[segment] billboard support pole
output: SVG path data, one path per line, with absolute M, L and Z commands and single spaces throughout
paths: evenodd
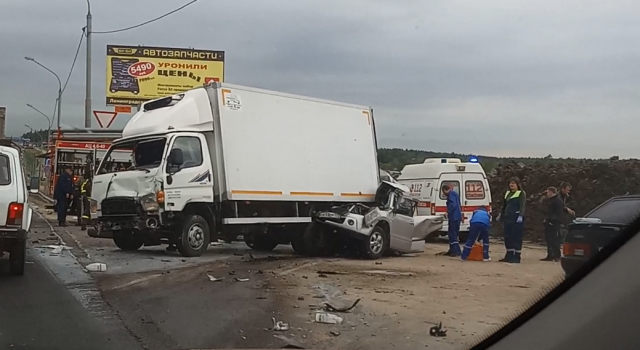
M 91 128 L 92 103 L 91 98 L 91 71 L 92 67 L 91 62 L 92 58 L 91 53 L 91 44 L 92 20 L 92 16 L 90 10 L 90 5 L 89 0 L 87 0 L 88 10 L 86 18 L 87 22 L 86 23 L 86 80 L 85 85 L 86 89 L 85 96 L 85 104 L 84 123 L 85 128 Z

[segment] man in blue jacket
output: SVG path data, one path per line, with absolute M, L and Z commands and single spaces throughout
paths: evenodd
M 470 222 L 470 229 L 467 241 L 465 244 L 461 257 L 461 261 L 466 261 L 470 254 L 473 247 L 478 240 L 482 241 L 483 245 L 483 261 L 487 262 L 491 260 L 489 256 L 489 230 L 491 223 L 491 217 L 486 208 L 482 207 L 473 212 Z
M 54 190 L 54 199 L 56 203 L 55 207 L 58 218 L 58 222 L 60 226 L 66 226 L 66 220 L 68 205 L 73 197 L 74 190 L 73 185 L 72 169 L 67 166 L 57 179 L 56 184 Z
M 462 215 L 459 194 L 454 191 L 449 185 L 443 185 L 442 190 L 447 199 L 446 203 L 447 209 L 446 217 L 448 220 L 448 228 L 449 250 L 446 255 L 455 257 L 461 256 L 461 252 L 459 242 L 459 234 Z

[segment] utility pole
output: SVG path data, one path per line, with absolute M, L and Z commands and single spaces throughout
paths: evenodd
M 91 71 L 92 67 L 91 62 L 92 58 L 91 53 L 91 43 L 92 21 L 92 17 L 90 9 L 90 4 L 89 0 L 87 0 L 88 10 L 86 18 L 86 78 L 85 109 L 85 114 L 84 116 L 85 128 L 91 128 L 92 101 L 91 98 Z

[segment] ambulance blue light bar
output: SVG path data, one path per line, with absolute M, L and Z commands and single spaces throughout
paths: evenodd
M 470 156 L 469 162 L 472 163 L 478 163 L 478 158 L 474 156 L 472 156 L 471 158 Z

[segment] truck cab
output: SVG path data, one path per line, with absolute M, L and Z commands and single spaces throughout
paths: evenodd
M 468 162 L 463 162 L 457 158 L 428 158 L 421 164 L 414 164 L 406 165 L 397 179 L 399 183 L 409 187 L 410 193 L 419 199 L 417 215 L 444 215 L 446 211 L 446 197 L 442 191 L 442 186 L 447 185 L 459 194 L 460 198 L 463 217 L 460 228 L 461 232 L 468 232 L 472 213 L 480 207 L 484 207 L 491 213 L 491 194 L 485 171 L 475 157 Z M 448 228 L 446 219 L 440 233 L 445 236 Z
M 38 179 L 34 178 L 35 188 L 29 188 L 23 168 L 23 164 L 20 152 L 17 148 L 7 145 L 0 145 L 0 255 L 9 252 L 10 272 L 15 275 L 23 275 L 24 271 L 26 251 L 26 244 L 32 216 L 32 210 L 29 205 L 28 192 L 38 193 Z

